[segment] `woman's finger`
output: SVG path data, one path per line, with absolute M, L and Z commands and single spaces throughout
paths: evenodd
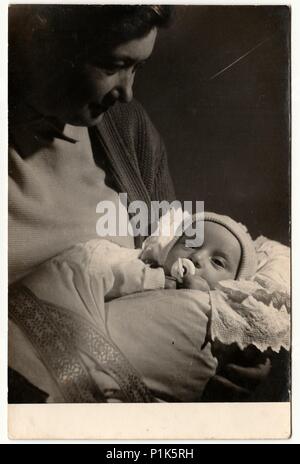
M 215 375 L 210 381 L 207 387 L 205 394 L 205 398 L 215 401 L 225 401 L 240 400 L 245 399 L 250 396 L 250 391 L 247 389 L 237 385 L 232 382 L 226 378 L 219 375 Z
M 245 367 L 234 364 L 228 364 L 225 368 L 226 375 L 228 379 L 244 387 L 255 386 L 257 385 L 267 377 L 270 372 L 271 368 L 271 362 L 269 357 L 264 364 L 259 364 L 253 367 Z

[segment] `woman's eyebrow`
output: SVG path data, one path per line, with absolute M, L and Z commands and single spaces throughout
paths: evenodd
M 120 62 L 124 63 L 125 66 L 132 66 L 138 63 L 145 63 L 148 59 L 149 58 L 140 59 L 136 59 L 126 55 L 112 55 L 109 59 L 113 62 Z

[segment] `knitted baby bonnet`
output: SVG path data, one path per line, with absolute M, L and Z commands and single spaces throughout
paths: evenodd
M 191 218 L 180 225 L 185 224 L 182 228 L 184 232 L 198 221 L 204 221 L 216 223 L 224 227 L 234 235 L 238 241 L 241 247 L 241 258 L 237 274 L 236 279 L 247 279 L 252 277 L 255 273 L 257 269 L 257 260 L 255 247 L 251 237 L 244 225 L 235 221 L 228 216 L 218 214 L 210 212 L 205 212 L 196 214 L 190 217 Z M 164 237 L 150 237 L 144 242 L 143 251 L 141 258 L 156 261 L 157 264 L 162 265 L 165 263 L 168 254 L 173 247 L 181 237 L 177 234 L 167 239 Z

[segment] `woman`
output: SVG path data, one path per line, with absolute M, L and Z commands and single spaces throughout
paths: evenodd
M 174 200 L 174 193 L 163 142 L 140 105 L 132 99 L 132 88 L 136 71 L 151 56 L 159 28 L 168 24 L 172 13 L 169 6 L 32 6 L 10 7 L 9 43 L 10 47 L 9 69 L 10 77 L 9 102 L 10 109 L 9 196 L 9 281 L 14 282 L 34 271 L 37 266 L 79 241 L 86 241 L 96 236 L 97 208 L 98 202 L 108 200 L 118 205 L 118 192 L 127 192 L 129 201 L 142 200 L 149 205 L 151 200 Z M 19 325 L 20 314 L 14 313 L 10 323 L 12 350 L 16 353 L 15 345 L 21 346 L 19 359 L 11 359 L 13 391 L 17 392 L 10 401 L 30 402 L 31 394 L 34 402 L 46 400 L 44 394 L 40 393 L 39 384 L 20 375 L 20 367 L 30 361 L 32 352 L 26 352 L 26 341 Z M 216 382 L 238 394 L 245 394 L 245 389 L 219 378 Z M 101 393 L 93 395 L 82 395 L 70 397 L 72 401 L 102 401 Z M 130 247 L 134 246 L 132 237 L 110 237 L 121 244 Z M 137 400 L 149 401 L 150 397 L 141 384 L 136 391 L 143 390 Z M 266 372 L 260 367 L 255 373 L 257 378 Z M 12 301 L 18 301 L 18 296 L 13 289 Z M 246 377 L 249 371 L 243 370 L 239 374 Z
M 106 199 L 117 202 L 116 192 L 128 192 L 129 201 L 140 198 L 148 203 L 152 199 L 174 199 L 174 193 L 162 141 L 141 107 L 132 101 L 132 87 L 136 71 L 151 55 L 159 26 L 165 25 L 170 17 L 170 7 L 132 7 L 72 6 L 18 7 L 10 11 L 10 217 L 10 277 L 12 281 L 29 272 L 31 268 L 77 242 L 96 236 L 96 205 Z

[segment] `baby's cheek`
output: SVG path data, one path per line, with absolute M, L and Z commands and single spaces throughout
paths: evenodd
M 211 290 L 214 289 L 219 281 L 226 279 L 226 278 L 222 272 L 218 272 L 215 270 L 210 270 L 210 271 L 206 269 L 206 270 L 202 275 L 203 279 L 205 279 L 208 285 Z
M 219 282 L 225 280 L 234 280 L 235 278 L 235 274 L 232 272 L 225 270 L 222 272 L 220 272 L 216 273 L 214 277 L 210 279 L 210 283 L 209 281 L 210 287 L 212 289 L 214 289 L 218 283 Z
M 236 275 L 236 272 L 230 271 L 225 271 L 223 276 L 222 279 L 223 280 L 234 280 Z

